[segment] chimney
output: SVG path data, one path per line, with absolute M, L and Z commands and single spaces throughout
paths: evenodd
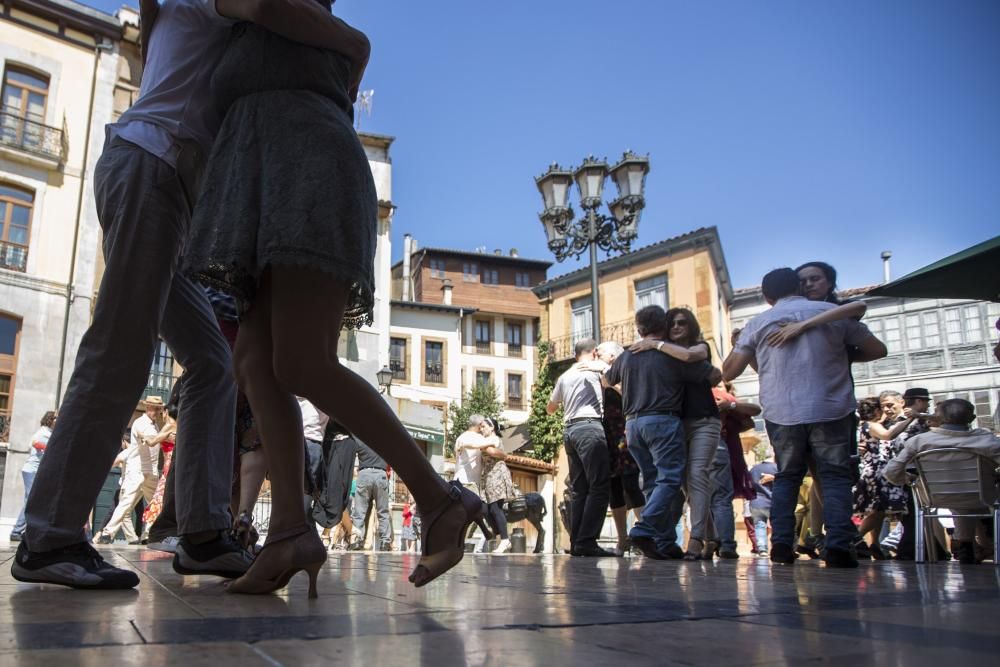
M 443 293 L 443 305 L 452 305 L 452 300 L 453 284 L 450 279 L 443 279 L 441 289 Z
M 412 237 L 409 233 L 405 233 L 403 241 L 403 257 L 402 280 L 402 292 L 401 296 L 403 301 L 411 301 L 412 282 L 411 275 L 411 257 L 413 241 Z
M 881 253 L 881 258 L 883 262 L 883 284 L 890 282 L 891 279 L 890 274 L 890 258 L 892 257 L 892 253 L 890 250 L 886 250 Z
M 515 258 L 519 257 L 519 253 L 517 249 L 515 248 L 511 248 L 509 252 L 509 256 L 513 258 Z

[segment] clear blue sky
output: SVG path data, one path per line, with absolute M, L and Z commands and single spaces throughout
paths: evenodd
M 650 155 L 652 163 L 638 245 L 651 243 L 702 226 L 717 225 L 735 286 L 755 285 L 766 270 L 812 259 L 826 259 L 840 270 L 843 288 L 881 280 L 880 250 L 892 249 L 895 277 L 1000 233 L 1000 1 L 883 0 L 720 2 L 657 0 L 542 0 L 488 3 L 465 0 L 339 0 L 335 12 L 370 35 L 374 50 L 364 87 L 375 89 L 373 118 L 364 118 L 362 129 L 394 136 L 395 257 L 400 257 L 402 233 L 412 232 L 423 246 L 518 248 L 523 256 L 550 258 L 537 214 L 542 206 L 533 181 L 553 160 L 569 166 L 591 153 L 614 161 L 626 147 Z M 89 0 L 94 6 L 111 11 L 121 2 Z M 550 276 L 572 268 L 555 265 Z

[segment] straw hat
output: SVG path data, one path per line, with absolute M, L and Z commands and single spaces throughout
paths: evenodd
M 141 403 L 146 407 L 164 407 L 164 403 L 161 397 L 156 395 L 148 395 Z

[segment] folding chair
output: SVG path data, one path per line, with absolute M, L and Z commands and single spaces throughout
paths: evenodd
M 917 454 L 912 460 L 917 472 L 917 477 L 912 486 L 916 500 L 915 543 L 917 562 L 936 561 L 935 549 L 928 549 L 926 543 L 929 522 L 936 519 L 937 508 L 946 508 L 957 518 L 992 517 L 994 533 L 994 565 L 1000 565 L 1000 467 L 990 458 L 966 449 L 949 447 L 929 450 Z

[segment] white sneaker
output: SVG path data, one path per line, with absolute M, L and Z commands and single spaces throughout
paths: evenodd
M 169 553 L 175 553 L 179 538 L 175 536 L 165 537 L 161 542 L 150 543 L 146 546 L 149 549 Z
M 487 539 L 484 537 L 480 537 L 478 541 L 475 549 L 475 553 L 484 553 L 486 548 L 487 543 Z
M 511 549 L 512 545 L 509 539 L 503 539 L 497 546 L 493 553 L 508 553 Z

